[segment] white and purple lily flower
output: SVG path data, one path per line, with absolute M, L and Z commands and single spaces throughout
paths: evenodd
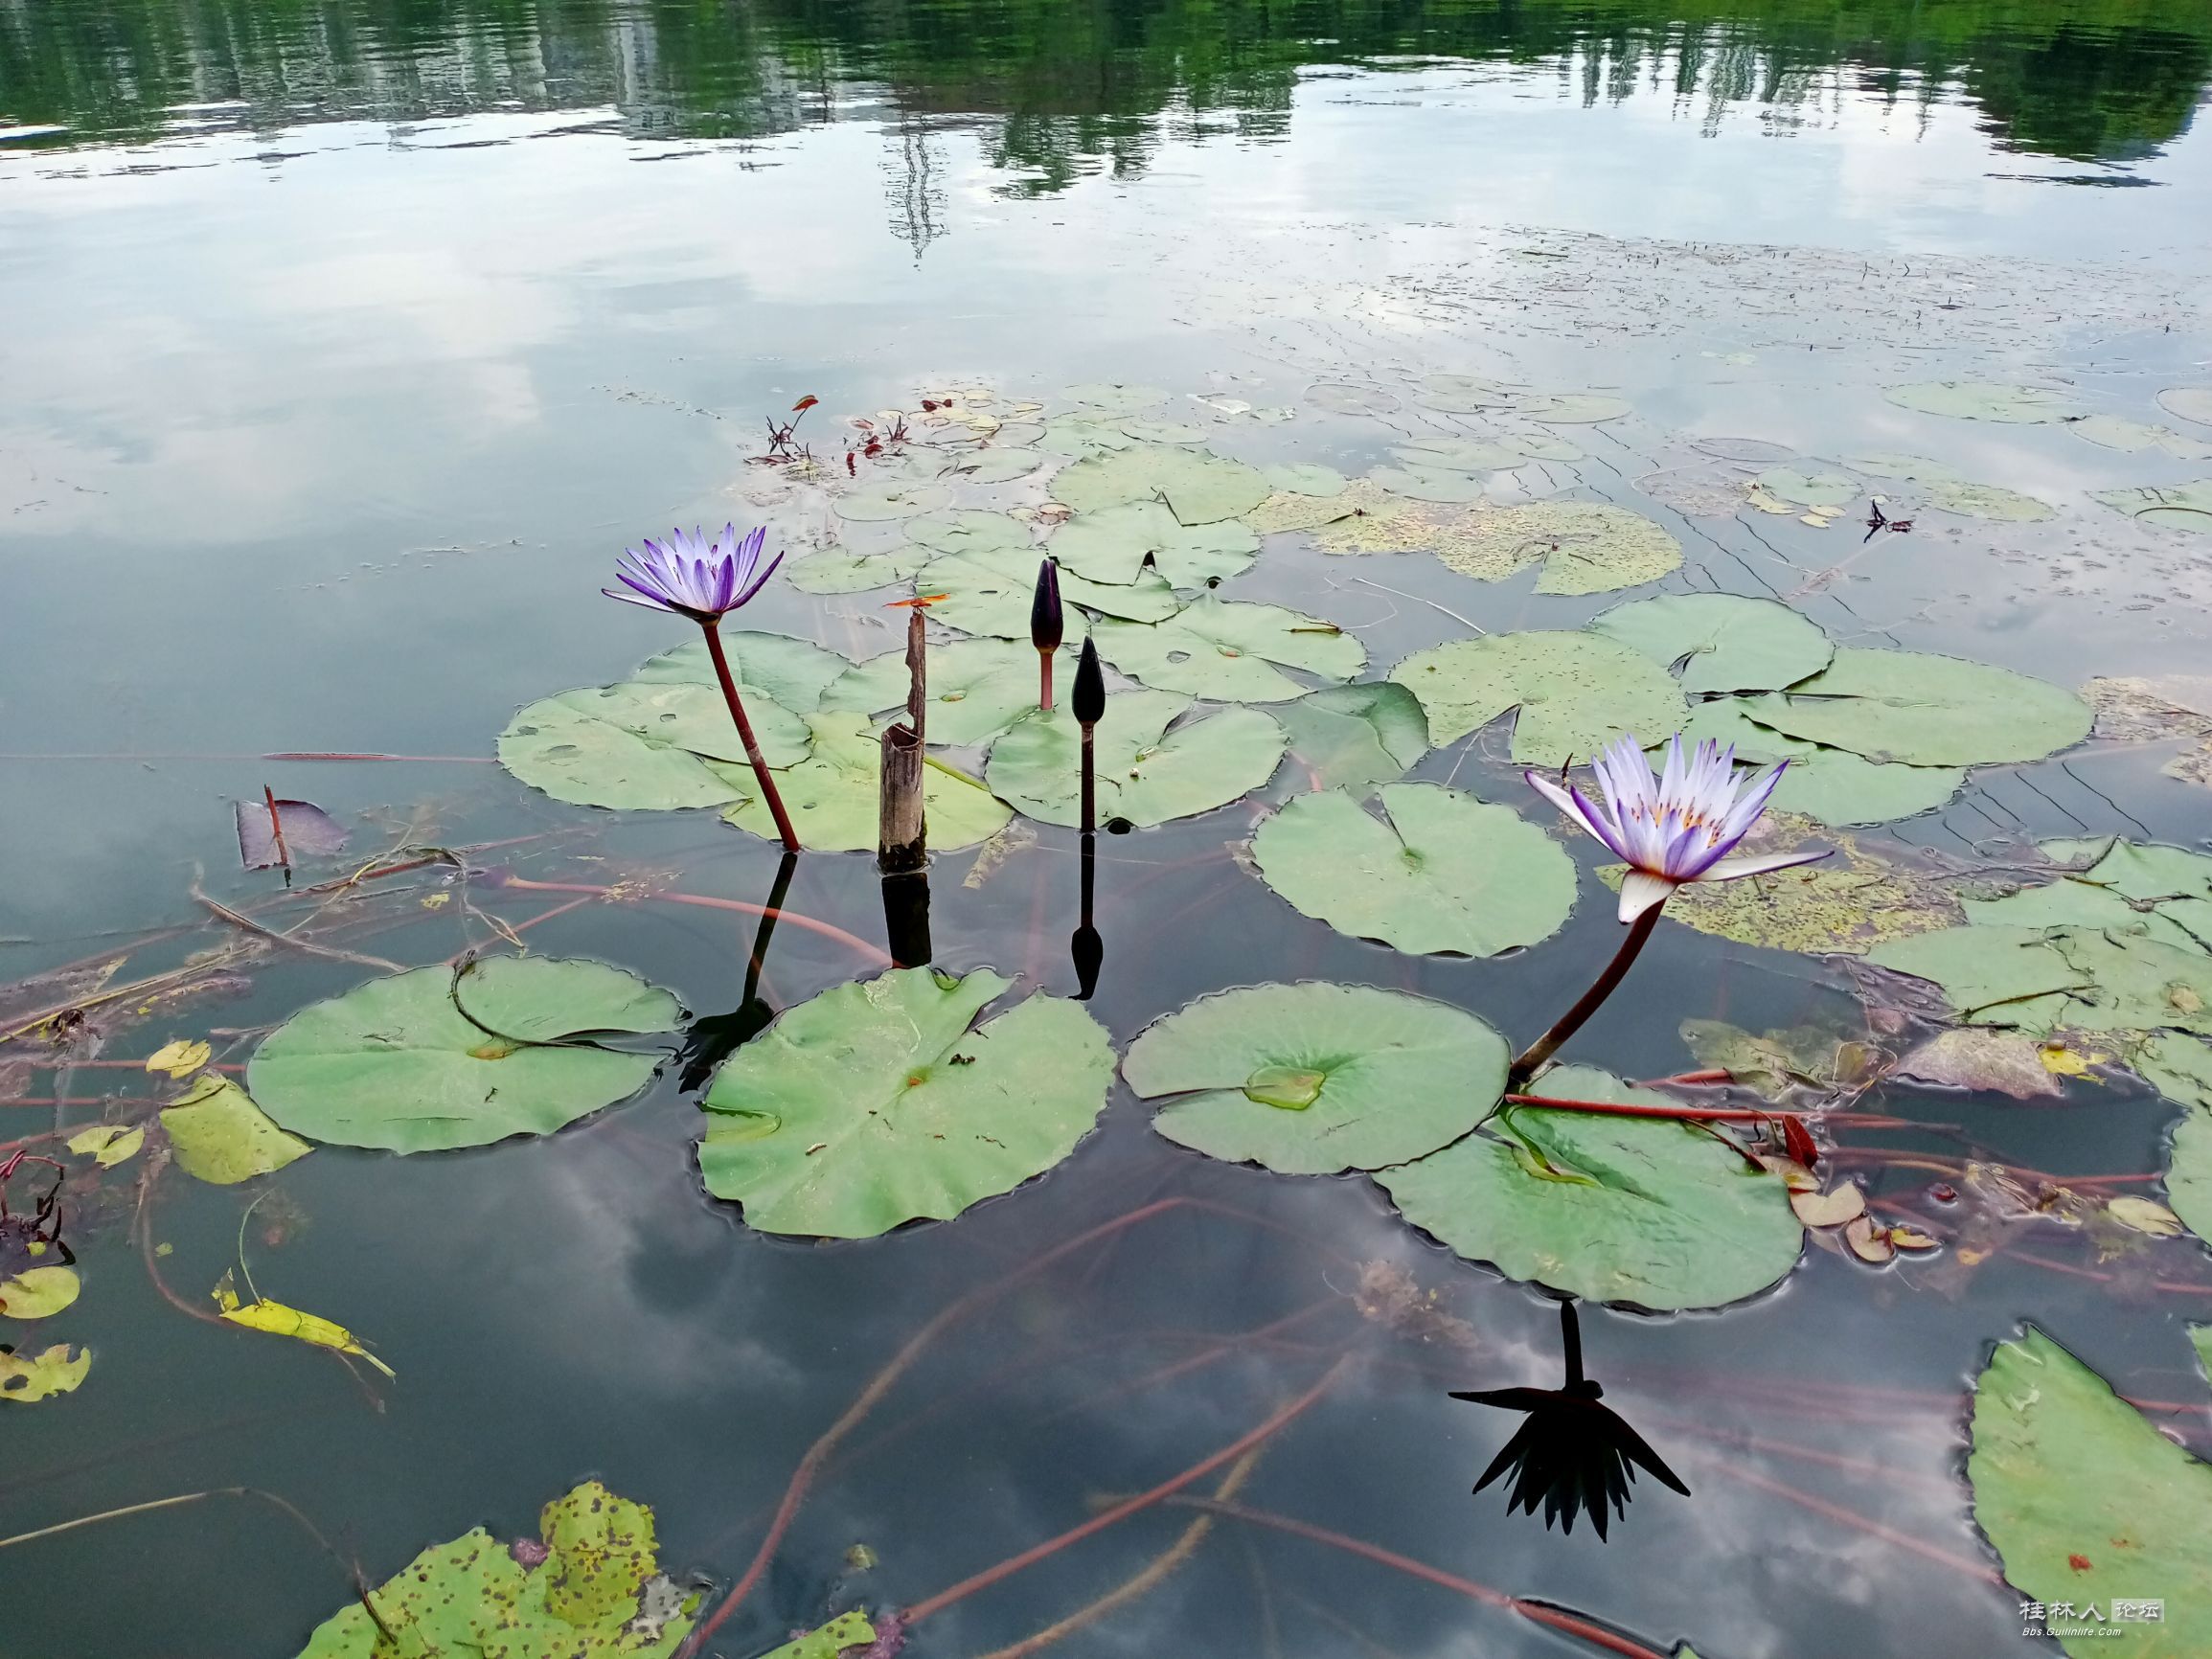
M 1530 770 L 1526 781 L 1630 867 L 1620 889 L 1619 920 L 1630 923 L 1665 901 L 1677 887 L 1695 881 L 1727 880 L 1810 862 L 1826 855 L 1819 852 L 1728 857 L 1761 817 L 1788 761 L 1744 779 L 1737 775 L 1733 747 L 1703 739 L 1686 757 L 1679 733 L 1668 742 L 1663 773 L 1655 777 L 1632 734 L 1615 740 L 1592 764 L 1608 802 L 1602 808 L 1572 785 L 1564 787 Z
M 665 543 L 647 539 L 643 551 L 627 549 L 618 562 L 617 579 L 627 591 L 602 589 L 607 597 L 712 623 L 745 603 L 761 590 L 782 560 L 782 552 L 763 567 L 765 527 L 756 528 L 741 538 L 731 523 L 711 542 L 702 533 L 674 530 Z

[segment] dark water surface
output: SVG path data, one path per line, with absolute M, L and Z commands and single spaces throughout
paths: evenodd
M 2092 410 L 2155 422 L 2159 389 L 2212 378 L 2212 151 L 2194 126 L 2212 67 L 2212 10 L 2153 3 L 1702 4 L 485 4 L 0 0 L 1 972 L 10 980 L 129 945 L 132 977 L 235 942 L 192 897 L 249 905 L 276 883 L 236 874 L 229 803 L 270 784 L 353 826 L 356 850 L 531 839 L 493 854 L 533 878 L 762 901 L 776 852 L 703 814 L 610 816 L 548 801 L 486 762 L 518 704 L 623 674 L 681 633 L 596 597 L 617 550 L 657 526 L 785 511 L 755 466 L 764 414 L 817 395 L 816 430 L 950 386 L 1050 402 L 1080 381 L 1152 380 L 1227 455 L 1362 469 L 1431 417 L 1334 415 L 1307 396 L 1317 380 L 1400 388 L 1436 370 L 1617 391 L 1635 406 L 1544 479 L 1661 518 L 1689 551 L 1665 589 L 1783 596 L 1843 642 L 1949 650 L 2058 680 L 2203 670 L 2212 587 L 2201 538 L 2130 523 L 2088 491 L 2202 476 L 2204 464 L 2093 447 L 2064 428 L 1944 420 L 1885 402 L 1882 385 L 1945 377 L 2064 384 Z M 379 1581 L 433 1539 L 531 1534 L 539 1505 L 590 1475 L 654 1508 L 671 1570 L 732 1582 L 807 1446 L 936 1311 L 1098 1223 L 1176 1198 L 946 1329 L 843 1447 L 716 1651 L 743 1659 L 846 1605 L 908 1605 L 1196 1463 L 1309 1387 L 1348 1346 L 1361 1363 L 1258 1463 L 1243 1499 L 1709 1659 L 2024 1652 L 2013 1595 L 1968 1515 L 1965 1391 L 1991 1345 L 2030 1317 L 2133 1397 L 2201 1401 L 2185 1325 L 2206 1311 L 2201 1246 L 2182 1238 L 2112 1264 L 2058 1228 L 1971 1270 L 1951 1255 L 1878 1271 L 1814 1247 L 1780 1288 L 1718 1314 L 1585 1313 L 1592 1371 L 1697 1493 L 1648 1492 L 1608 1541 L 1552 1532 L 1466 1490 L 1509 1426 L 1444 1393 L 1552 1377 L 1552 1305 L 1410 1233 L 1367 1179 L 1288 1179 L 1178 1151 L 1118 1080 L 1100 1130 L 1047 1177 L 950 1222 L 828 1247 L 764 1238 L 699 1192 L 696 1102 L 665 1075 L 642 1097 L 550 1139 L 404 1159 L 325 1148 L 283 1172 L 248 1240 L 262 1290 L 357 1330 L 399 1374 L 373 1407 L 325 1354 L 191 1320 L 162 1301 L 134 1243 L 131 1165 L 77 1207 L 85 1296 L 56 1327 L 96 1357 L 74 1397 L 0 1410 L 0 1536 L 210 1485 L 282 1492 Z M 1494 962 L 1401 955 L 1296 915 L 1233 859 L 1258 805 L 1101 842 L 1099 1015 L 1115 1040 L 1223 986 L 1318 977 L 1438 996 L 1525 1040 L 1580 990 L 1619 933 L 1586 851 L 1574 920 L 1538 948 Z M 0 1659 L 291 1655 L 350 1593 L 341 1574 L 280 1515 L 219 1498 L 0 1551 Z M 1597 1648 L 1339 1550 L 1227 1522 L 1157 1588 L 1058 1644 L 1070 1654 L 1556 1656 Z M 1943 516 L 1872 543 L 1788 516 L 1684 517 L 1642 484 L 1749 441 L 1817 458 L 1905 449 L 2064 506 L 2044 524 Z M 1843 967 L 1669 926 L 1574 1057 L 1637 1078 L 1690 1069 L 1679 1022 L 1861 1025 Z M 1356 631 L 1376 670 L 1469 628 L 1573 627 L 1610 603 L 1466 580 L 1424 555 L 1334 560 L 1284 536 L 1235 587 Z M 2205 794 L 2127 749 L 1984 771 L 1950 808 L 1877 832 L 1971 862 L 2039 835 L 2111 833 L 2200 846 Z M 1939 1162 L 1972 1148 L 2059 1175 L 2154 1170 L 2171 1105 L 2087 1080 L 2054 1102 L 1884 1085 L 1860 1107 L 1958 1127 L 1844 1136 Z M 1076 838 L 1048 826 L 993 869 L 944 852 L 932 871 L 936 960 L 1072 993 Z M 736 912 L 655 900 L 588 904 L 546 920 L 534 946 L 628 966 L 708 1016 L 737 1006 L 754 924 Z M 992 1654 L 1124 1582 L 1192 1520 L 1160 1509 L 1036 1565 L 917 1627 L 916 1655 Z M 107 1060 L 212 1033 L 221 1058 L 370 968 L 264 951 L 205 996 L 108 1015 Z M 401 963 L 435 962 L 551 908 L 558 896 L 466 891 L 437 867 L 388 881 L 340 943 Z M 244 1193 L 168 1175 L 144 1219 L 164 1280 L 194 1308 L 234 1255 Z M 815 600 L 777 583 L 744 617 L 866 656 L 893 643 L 880 594 Z M 136 1067 L 18 1070 L 0 1046 L 0 1138 L 52 1127 L 52 1097 L 150 1096 Z M 871 860 L 809 854 L 787 904 L 872 942 L 884 924 Z M 1351 1297 L 1369 1262 L 1403 1271 L 1475 1332 L 1472 1352 L 1405 1339 Z M 780 1009 L 873 968 L 843 943 L 789 925 L 774 934 L 763 993 Z M 1430 753 L 1413 775 L 1522 802 L 1497 733 Z M 1938 1176 L 1909 1164 L 1871 1177 L 1908 1209 Z M 269 762 L 272 750 L 445 759 Z M 1297 417 L 1231 420 L 1189 393 Z M 2202 1409 L 2157 1418 L 2202 1452 Z

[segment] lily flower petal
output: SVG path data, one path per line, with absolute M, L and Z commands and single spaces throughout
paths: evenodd
M 1631 923 L 1646 912 L 1666 901 L 1682 882 L 1658 875 L 1632 869 L 1625 875 L 1619 897 L 1618 920 L 1624 923 Z
M 1709 867 L 1699 879 L 1706 880 L 1728 880 L 1809 863 L 1830 856 L 1827 850 L 1722 858 Z

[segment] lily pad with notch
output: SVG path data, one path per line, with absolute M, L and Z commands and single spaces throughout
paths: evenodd
M 1681 545 L 1664 528 L 1635 512 L 1605 503 L 1545 501 L 1470 511 L 1434 541 L 1433 552 L 1449 569 L 1483 581 L 1502 580 L 1536 561 L 1544 565 L 1535 589 L 1539 594 L 1576 596 L 1626 588 L 1659 580 L 1682 564 Z
M 1070 575 L 1106 585 L 1126 585 L 1142 580 L 1149 567 L 1177 589 L 1209 588 L 1248 569 L 1259 556 L 1259 537 L 1244 525 L 1232 519 L 1199 526 L 1183 526 L 1166 505 L 1152 501 L 1135 501 L 1079 514 L 1062 525 L 1051 538 L 1048 551 L 1059 562 L 1063 578 Z
M 696 682 L 635 681 L 559 693 L 520 709 L 500 736 L 496 749 L 502 764 L 521 782 L 572 804 L 619 809 L 672 809 L 721 806 L 748 797 L 753 787 L 741 740 L 719 688 Z M 810 740 L 804 720 L 758 691 L 744 704 L 769 765 L 791 765 L 807 754 Z M 711 764 L 718 761 L 737 763 L 740 771 L 726 774 Z
M 751 711 L 750 697 L 756 693 L 793 714 L 803 715 L 816 709 L 822 690 L 851 665 L 851 659 L 813 642 L 773 632 L 724 629 L 721 636 L 734 677 Z M 717 687 L 717 677 L 703 639 L 695 637 L 641 665 L 631 677 L 633 683 L 691 682 Z
M 459 971 L 440 964 L 376 979 L 295 1014 L 262 1043 L 249 1063 L 246 1088 L 262 1112 L 279 1126 L 312 1141 L 410 1153 L 487 1145 L 516 1134 L 545 1135 L 637 1092 L 655 1070 L 656 1057 L 598 1046 L 593 1036 L 666 1033 L 682 1014 L 677 999 L 623 969 L 593 961 L 494 956 Z
M 2066 394 L 2056 390 L 2025 384 L 1967 381 L 1927 381 L 1883 388 L 1883 398 L 1897 406 L 1920 412 L 1969 420 L 2016 424 L 2052 423 L 2064 420 L 2073 408 Z
M 1268 711 L 1284 729 L 1291 754 L 1309 770 L 1311 788 L 1347 788 L 1361 795 L 1378 784 L 1397 781 L 1428 748 L 1428 723 L 1418 698 L 1403 685 L 1383 681 L 1323 688 L 1290 701 L 1270 706 Z
M 1376 1174 L 1404 1218 L 1469 1260 L 1491 1262 L 1508 1276 L 1589 1299 L 1661 1310 L 1721 1307 L 1758 1293 L 1789 1275 L 1800 1253 L 1803 1236 L 1781 1177 L 1750 1164 L 1742 1152 L 1705 1128 L 1682 1122 L 1509 1105 L 1500 1107 L 1478 1133 L 1411 1164 Z M 1561 1099 L 1669 1104 L 1668 1098 L 1585 1066 L 1564 1066 L 1545 1074 L 1530 1092 Z
M 1224 807 L 1267 782 L 1281 761 L 1285 742 L 1282 728 L 1262 710 L 1239 706 L 1191 720 L 1192 698 L 1167 692 L 1141 690 L 1114 694 L 1095 729 L 1096 807 L 1101 826 L 1147 827 Z M 992 747 L 985 777 L 992 790 L 1015 809 L 1043 822 L 1072 826 L 1080 821 L 1081 732 L 1064 704 L 1049 715 L 1034 714 L 1014 725 Z
M 1167 1139 L 1224 1161 L 1256 1163 L 1284 1174 L 1320 1174 L 1378 1169 L 1428 1153 L 1467 1134 L 1492 1109 L 1504 1087 L 1509 1053 L 1502 1037 L 1476 1016 L 1444 1003 L 1374 988 L 1311 982 L 1260 986 L 1208 994 L 1154 1023 L 1130 1043 L 1122 1075 L 1141 1100 L 1161 1101 L 1152 1126 Z
M 814 852 L 859 852 L 878 847 L 881 739 L 864 715 L 829 710 L 808 716 L 813 743 L 808 760 L 781 774 L 777 785 L 802 846 Z M 930 845 L 941 850 L 964 847 L 988 839 L 1007 823 L 1010 813 L 981 784 L 932 761 L 924 770 L 924 805 Z M 780 832 L 764 801 L 750 798 L 722 814 L 728 822 L 765 839 L 775 839 Z
M 2139 521 L 2161 527 L 2212 534 L 2212 477 L 2174 486 L 2151 486 L 2096 492 L 2093 498 Z
M 960 747 L 984 746 L 1038 705 L 1038 654 L 1030 644 L 981 636 L 931 646 L 926 658 L 925 739 L 933 744 Z M 855 666 L 828 688 L 822 699 L 825 711 L 847 711 L 878 716 L 904 708 L 911 676 L 902 649 L 886 652 Z M 1063 648 L 1055 662 L 1059 684 L 1071 685 L 1077 652 Z
M 1251 843 L 1252 861 L 1266 885 L 1295 908 L 1353 937 L 1380 940 L 1400 951 L 1488 957 L 1537 943 L 1559 930 L 1573 907 L 1577 885 L 1575 863 L 1557 841 L 1503 806 L 1484 804 L 1465 792 L 1431 784 L 1390 784 L 1380 789 L 1380 816 L 1343 790 L 1296 796 L 1258 827 Z
M 702 1102 L 713 1123 L 699 1145 L 700 1170 L 709 1193 L 742 1204 L 746 1224 L 762 1231 L 812 1237 L 872 1238 L 917 1219 L 949 1219 L 986 1198 L 1009 1192 L 1064 1160 L 1103 1112 L 1114 1059 L 1106 1032 L 1078 1003 L 1038 993 L 976 1027 L 975 1016 L 1011 984 L 984 967 L 959 977 L 922 967 L 892 969 L 872 979 L 834 987 L 791 1009 L 725 1063 Z
M 916 582 L 920 592 L 945 596 L 930 607 L 931 618 L 964 632 L 1017 640 L 1030 638 L 1030 613 L 1043 550 L 1026 545 L 941 557 L 924 568 Z M 1183 602 L 1157 571 L 1144 571 L 1131 584 L 1103 584 L 1062 569 L 1058 581 L 1064 604 L 1135 622 L 1159 622 L 1174 615 Z M 1073 617 L 1069 632 L 1080 638 L 1081 618 Z
M 1836 648 L 1816 625 L 1780 602 L 1712 593 L 1662 596 L 1623 603 L 1606 611 L 1588 625 L 1589 631 L 1630 647 L 1668 668 L 1680 667 L 1679 682 L 1686 693 L 1697 694 L 1774 691 L 1792 686 L 1823 670 L 1832 660 Z
M 1679 730 L 1686 742 L 1709 739 L 1734 748 L 1738 761 L 1756 765 L 1789 761 L 1771 803 L 1776 810 L 1800 813 L 1831 826 L 1849 827 L 1899 821 L 1941 807 L 1953 798 L 1968 778 L 1965 768 L 1878 762 L 1855 753 L 1786 736 L 1753 719 L 1746 697 L 1725 697 L 1693 705 Z
M 1297 697 L 1308 688 L 1280 670 L 1293 668 L 1328 680 L 1347 681 L 1363 668 L 1367 653 L 1357 638 L 1330 623 L 1272 604 L 1223 601 L 1210 594 L 1199 597 L 1171 619 L 1148 625 L 1106 620 L 1092 630 L 1101 656 L 1120 671 L 1153 689 L 1179 692 L 1216 701 L 1278 702 Z
M 1665 733 L 1678 729 L 1687 710 L 1682 691 L 1663 667 L 1638 649 L 1585 632 L 1528 631 L 1455 641 L 1410 655 L 1390 671 L 1389 679 L 1412 689 L 1427 714 L 1432 743 L 1447 744 L 1516 710 L 1511 758 L 1522 765 L 1556 766 L 1597 752 L 1624 732 Z
M 1744 709 L 1752 720 L 1791 737 L 1857 753 L 1874 761 L 1924 765 L 1955 766 L 2039 760 L 2080 741 L 2090 731 L 2092 709 L 2073 692 L 2010 670 L 1934 653 L 1845 647 L 1837 649 L 1828 670 L 1784 692 L 1745 700 Z
M 1137 443 L 1128 449 L 1089 456 L 1073 463 L 1054 479 L 1054 497 L 1078 512 L 1094 511 L 1130 502 L 1152 501 L 1164 504 L 1183 526 L 1197 526 L 1237 518 L 1264 501 L 1271 491 L 1266 480 L 1256 468 L 1204 450 L 1182 446 Z

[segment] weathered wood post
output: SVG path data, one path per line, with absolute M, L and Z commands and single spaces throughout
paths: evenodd
M 910 613 L 906 657 L 910 677 L 906 720 L 891 724 L 880 737 L 878 868 L 887 875 L 920 869 L 926 861 L 924 794 L 925 682 L 924 616 L 919 607 Z

